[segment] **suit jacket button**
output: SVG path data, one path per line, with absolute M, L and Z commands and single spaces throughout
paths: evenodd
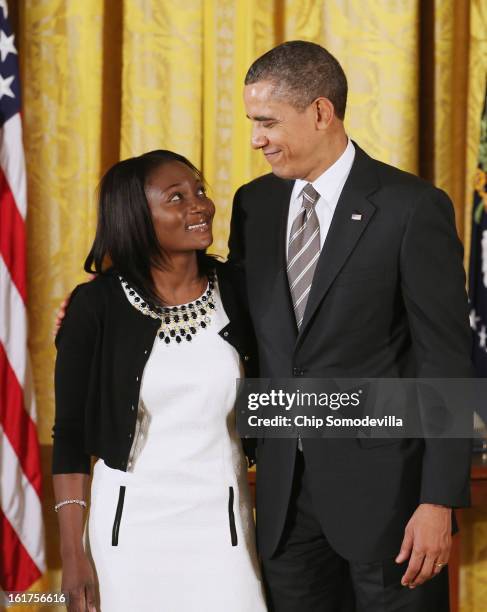
M 225 331 L 223 334 L 224 337 L 228 337 L 228 331 Z
M 244 356 L 244 361 L 249 361 L 250 357 L 247 355 Z

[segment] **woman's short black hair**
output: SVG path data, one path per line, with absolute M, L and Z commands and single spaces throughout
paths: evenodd
M 151 267 L 164 268 L 166 257 L 158 242 L 145 192 L 145 185 L 150 174 L 161 165 L 171 162 L 181 162 L 187 166 L 204 182 L 201 172 L 184 156 L 168 150 L 155 150 L 144 154 L 118 162 L 107 171 L 101 180 L 99 187 L 97 230 L 93 244 L 84 264 L 85 271 L 89 273 L 103 274 L 108 267 L 118 272 L 150 302 L 157 303 L 161 301 L 156 293 L 151 273 Z M 212 258 L 203 251 L 197 251 L 199 269 L 201 274 L 206 274 L 212 266 Z

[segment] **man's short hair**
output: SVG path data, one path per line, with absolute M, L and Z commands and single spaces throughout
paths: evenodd
M 318 97 L 325 97 L 333 104 L 336 116 L 343 121 L 345 113 L 347 94 L 347 81 L 344 71 L 335 57 L 324 48 L 317 44 L 305 41 L 290 41 L 279 45 L 264 54 L 251 65 L 245 77 L 245 85 L 251 84 L 266 80 L 275 83 L 275 95 L 281 97 L 298 109 L 302 111 Z

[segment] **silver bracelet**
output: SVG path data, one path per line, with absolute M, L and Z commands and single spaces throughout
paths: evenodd
M 71 504 L 77 504 L 85 508 L 87 507 L 87 505 L 85 501 L 77 499 L 67 499 L 55 505 L 54 508 L 55 512 L 57 513 L 60 508 L 66 505 Z

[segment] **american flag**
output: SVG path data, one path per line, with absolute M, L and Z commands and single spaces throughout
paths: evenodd
M 8 20 L 7 0 L 0 0 L 0 588 L 4 591 L 24 591 L 45 572 L 43 527 L 41 505 L 41 474 L 39 448 L 36 426 L 36 410 L 27 347 L 26 276 L 26 229 L 25 222 L 27 209 L 26 182 L 20 107 L 20 88 L 17 52 Z
M 473 332 L 473 359 L 478 377 L 487 378 L 487 84 L 486 82 L 485 100 L 481 120 L 481 129 L 478 160 L 473 201 L 472 231 L 470 261 L 469 294 L 471 307 L 470 316 L 471 327 Z M 487 423 L 487 405 L 483 411 L 479 413 L 485 423 Z

